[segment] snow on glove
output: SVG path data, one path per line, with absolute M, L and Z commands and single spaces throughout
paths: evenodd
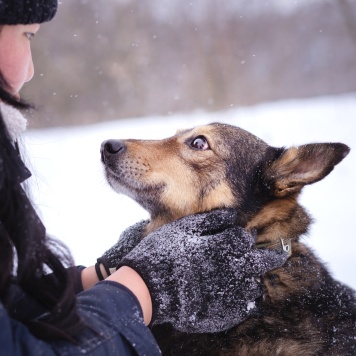
M 145 229 L 150 220 L 142 220 L 129 227 L 121 234 L 117 243 L 105 252 L 102 256 L 97 259 L 97 262 L 103 264 L 108 275 L 112 274 L 116 269 L 121 259 L 128 253 L 142 240 Z
M 197 215 L 192 215 L 163 226 L 147 236 L 129 253 L 122 259 L 118 267 L 125 265 L 131 267 L 139 273 L 146 283 L 150 292 L 153 304 L 152 324 L 170 323 L 177 329 L 184 332 L 217 332 L 226 330 L 246 319 L 252 312 L 255 300 L 262 295 L 262 288 L 254 277 L 259 276 L 272 269 L 282 266 L 288 257 L 286 253 L 281 254 L 275 251 L 258 249 L 254 248 L 255 238 L 245 230 L 239 227 L 233 226 L 237 216 L 232 210 L 225 209 Z

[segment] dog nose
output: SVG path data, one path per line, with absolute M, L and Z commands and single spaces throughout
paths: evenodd
M 103 142 L 101 146 L 102 151 L 106 152 L 110 154 L 116 154 L 122 150 L 123 150 L 125 146 L 124 145 L 122 141 L 113 139 L 111 139 Z
M 103 162 L 105 163 L 108 158 L 121 152 L 124 151 L 125 147 L 124 143 L 119 140 L 111 139 L 104 141 L 101 145 L 101 157 Z

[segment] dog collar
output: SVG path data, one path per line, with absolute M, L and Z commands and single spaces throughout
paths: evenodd
M 258 248 L 268 248 L 277 250 L 281 252 L 283 251 L 287 253 L 289 258 L 292 254 L 291 239 L 286 239 L 280 238 L 279 240 L 275 242 L 271 242 L 259 243 L 255 246 Z

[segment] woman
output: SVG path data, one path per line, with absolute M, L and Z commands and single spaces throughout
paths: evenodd
M 241 228 L 232 227 L 236 218 L 232 211 L 225 210 L 188 217 L 159 229 L 139 242 L 144 223 L 140 223 L 128 229 L 116 245 L 105 253 L 95 266 L 74 268 L 68 252 L 60 243 L 46 236 L 45 229 L 21 185 L 31 174 L 20 158 L 17 141 L 27 122 L 18 110 L 30 106 L 20 99 L 19 92 L 25 82 L 31 79 L 34 71 L 31 52 L 30 41 L 39 29 L 41 23 L 52 19 L 57 9 L 57 0 L 0 0 L 0 346 L 5 355 L 73 354 L 86 353 L 92 355 L 119 354 L 160 354 L 159 350 L 147 325 L 151 323 L 171 322 L 178 329 L 189 332 L 212 332 L 225 330 L 245 319 L 251 313 L 246 306 L 261 295 L 261 288 L 253 277 L 283 264 L 286 257 L 273 252 L 253 249 L 253 237 Z M 240 291 L 228 291 L 227 278 L 232 284 L 241 286 Z M 203 263 L 209 268 L 209 276 L 200 268 Z

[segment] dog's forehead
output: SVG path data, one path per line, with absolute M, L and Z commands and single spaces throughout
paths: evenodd
M 202 125 L 187 129 L 181 129 L 177 130 L 175 137 L 179 137 L 184 139 L 187 138 L 202 135 L 213 138 L 213 137 L 218 138 L 222 135 L 223 135 L 229 131 L 234 131 L 238 130 L 238 128 L 230 125 L 218 124 L 213 123 L 213 124 Z
M 178 129 L 176 132 L 175 136 L 182 137 L 189 137 L 195 134 L 197 134 L 201 135 L 206 134 L 212 131 L 213 127 L 212 125 L 204 125 L 200 126 L 197 126 L 192 128 L 182 129 Z
M 257 147 L 259 146 L 263 149 L 267 148 L 268 146 L 263 140 L 249 132 L 239 127 L 227 124 L 221 123 L 212 123 L 207 125 L 199 126 L 189 129 L 184 129 L 178 130 L 175 136 L 177 136 L 185 138 L 197 135 L 206 135 L 221 141 L 220 144 L 229 140 L 228 144 L 235 144 L 241 146 L 252 147 Z

